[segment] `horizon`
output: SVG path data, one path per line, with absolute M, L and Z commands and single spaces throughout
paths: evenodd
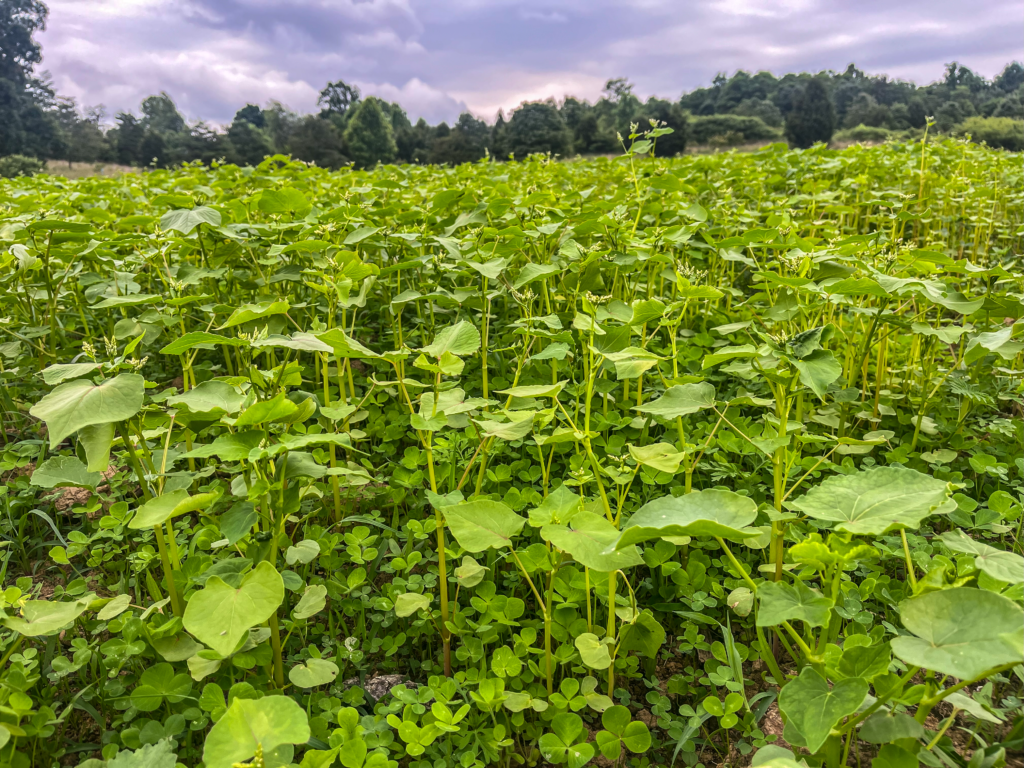
M 464 110 L 492 125 L 500 108 L 507 113 L 523 102 L 574 97 L 596 102 L 607 79 L 627 76 L 639 98 L 657 97 L 674 100 L 698 87 L 708 87 L 717 73 L 769 71 L 777 77 L 794 72 L 843 71 L 851 62 L 867 74 L 926 85 L 941 79 L 945 63 L 955 60 L 991 81 L 1010 62 L 1024 58 L 1017 36 L 1019 3 L 993 0 L 968 9 L 951 3 L 927 5 L 928 16 L 914 13 L 924 3 L 906 3 L 896 11 L 879 3 L 862 4 L 851 14 L 826 1 L 796 0 L 756 7 L 745 0 L 696 0 L 686 5 L 687 18 L 678 20 L 676 4 L 651 0 L 619 15 L 602 3 L 509 1 L 485 6 L 472 0 L 444 4 L 401 0 L 284 3 L 280 0 L 191 0 L 173 6 L 166 0 L 52 0 L 46 31 L 38 35 L 44 59 L 36 71 L 49 73 L 58 92 L 75 98 L 80 108 L 104 105 L 107 124 L 118 111 L 136 112 L 145 96 L 166 91 L 189 121 L 225 126 L 241 106 L 278 101 L 300 114 L 315 111 L 318 91 L 331 79 L 358 85 L 363 97 L 375 96 L 400 104 L 412 120 L 453 123 Z M 849 32 L 852 18 L 862 21 L 860 35 Z

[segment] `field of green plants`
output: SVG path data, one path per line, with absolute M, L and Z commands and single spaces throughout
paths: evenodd
M 0 766 L 407 768 L 514 766 L 993 768 L 1020 764 L 1024 733 L 1024 566 L 1022 532 L 1024 170 L 1018 156 L 956 141 L 688 157 L 652 158 L 660 128 L 630 137 L 622 157 L 330 172 L 275 156 L 255 168 L 227 165 L 77 179 L 41 176 L 0 181 L 0 537 Z

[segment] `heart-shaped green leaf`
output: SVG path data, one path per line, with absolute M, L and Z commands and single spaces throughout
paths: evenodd
M 208 510 L 220 497 L 220 492 L 209 492 L 190 496 L 186 490 L 178 490 L 152 498 L 140 507 L 130 522 L 128 527 L 137 530 L 145 529 L 160 525 L 170 518 L 199 510 Z
M 515 514 L 512 509 L 503 503 L 487 500 L 478 500 L 445 507 L 441 510 L 453 534 L 461 547 L 471 553 L 479 553 L 491 548 L 498 549 L 510 545 L 513 537 L 519 534 L 526 522 L 525 518 Z
M 615 545 L 619 537 L 619 532 L 605 517 L 589 511 L 584 510 L 576 513 L 565 525 L 549 524 L 542 527 L 540 533 L 542 538 L 564 552 L 568 553 L 578 562 L 590 569 L 602 572 L 608 572 L 640 565 L 643 561 L 636 547 L 632 546 L 615 549 Z
M 462 587 L 471 588 L 476 586 L 481 583 L 488 569 L 480 564 L 474 559 L 468 555 L 463 557 L 462 561 L 460 566 L 454 569 L 454 573 L 459 582 Z
M 508 646 L 499 646 L 491 656 L 490 666 L 492 671 L 501 678 L 516 678 L 522 671 L 523 663 Z
M 95 386 L 90 380 L 79 379 L 61 384 L 35 404 L 30 410 L 30 414 L 46 423 L 51 447 L 55 448 L 68 436 L 82 428 L 96 424 L 115 423 L 133 417 L 142 408 L 144 391 L 144 378 L 137 374 L 120 374 Z
M 611 664 L 611 655 L 607 644 L 601 642 L 593 633 L 583 633 L 575 638 L 574 644 L 578 651 L 584 664 L 593 669 L 603 670 L 608 668 Z
M 667 443 L 660 442 L 640 447 L 629 445 L 630 456 L 640 465 L 649 467 L 660 472 L 671 474 L 678 472 L 680 464 L 685 457 L 684 453 L 678 451 L 674 446 Z
M 159 353 L 169 355 L 180 355 L 197 347 L 204 348 L 211 348 L 215 345 L 240 346 L 249 346 L 249 341 L 205 332 L 189 332 L 162 348 Z
M 799 371 L 801 383 L 811 389 L 818 397 L 823 398 L 830 384 L 837 380 L 842 373 L 842 366 L 831 351 L 818 349 L 803 359 L 795 359 L 790 362 Z
M 226 322 L 217 329 L 221 330 L 236 326 L 244 323 L 262 319 L 287 312 L 290 308 L 288 300 L 267 300 L 253 304 L 246 304 L 233 311 Z
M 334 328 L 317 334 L 317 338 L 322 342 L 330 346 L 334 355 L 340 358 L 379 358 L 379 355 L 349 336 L 341 328 Z
M 639 509 L 625 524 L 621 535 L 614 547 L 620 549 L 644 541 L 665 536 L 696 536 L 715 537 L 736 541 L 758 536 L 762 532 L 746 527 L 755 521 L 758 507 L 753 500 L 730 491 L 711 489 L 678 496 L 666 496 L 650 502 Z
M 207 381 L 201 383 L 196 387 L 180 395 L 173 396 L 166 401 L 167 405 L 178 408 L 184 408 L 194 414 L 212 414 L 216 415 L 237 413 L 246 398 L 232 386 L 222 381 Z
M 796 679 L 783 686 L 778 699 L 780 711 L 787 717 L 787 725 L 795 728 L 804 739 L 809 750 L 813 753 L 818 751 L 827 739 L 831 731 L 843 718 L 856 712 L 868 694 L 868 683 L 862 679 L 854 678 L 841 681 L 831 688 L 827 680 L 811 667 L 807 665 Z
M 815 519 L 833 522 L 836 529 L 862 535 L 881 535 L 890 531 L 908 528 L 917 528 L 925 517 L 935 514 L 947 514 L 957 508 L 956 502 L 951 499 L 948 483 L 928 476 L 914 470 L 895 467 L 880 467 L 848 475 L 839 475 L 830 477 L 788 506 Z
M 761 585 L 756 592 L 760 603 L 757 618 L 757 626 L 764 627 L 780 625 L 783 621 L 799 620 L 807 623 L 813 627 L 825 626 L 829 620 L 829 614 L 833 606 L 833 601 L 807 586 L 798 580 L 793 586 L 782 582 L 768 582 Z
M 288 696 L 272 695 L 259 699 L 235 698 L 231 705 L 210 731 L 204 744 L 203 759 L 207 768 L 231 768 L 234 764 L 247 761 L 254 756 L 258 748 L 262 747 L 265 763 L 277 765 L 282 764 L 278 757 L 284 747 L 291 753 L 291 745 L 302 744 L 310 739 L 310 730 L 307 717 L 301 706 Z M 291 762 L 289 753 L 283 764 Z
M 715 406 L 715 389 L 710 383 L 701 382 L 673 386 L 666 390 L 662 396 L 656 400 L 635 408 L 638 412 L 651 414 L 661 419 L 670 420 Z
M 525 398 L 552 397 L 557 397 L 567 383 L 566 381 L 560 381 L 555 384 L 523 386 L 512 387 L 508 389 L 498 390 L 498 394 L 506 395 L 510 397 Z
M 334 681 L 339 672 L 338 666 L 332 662 L 323 659 L 311 658 L 289 670 L 289 680 L 299 688 L 311 688 L 330 683 Z
M 281 576 L 270 562 L 263 561 L 242 578 L 239 589 L 233 588 L 218 576 L 210 576 L 204 589 L 192 595 L 187 604 L 183 619 L 184 626 L 193 636 L 224 657 L 231 654 L 250 628 L 262 623 L 272 615 L 284 599 L 284 584 Z
M 898 636 L 891 641 L 893 653 L 906 663 L 965 680 L 973 680 L 994 667 L 1024 660 L 1020 652 L 1001 635 L 1020 632 L 1024 622 L 1024 611 L 1011 599 L 987 590 L 965 587 L 957 587 L 923 594 L 905 601 L 899 606 L 902 624 L 916 636 Z
M 939 538 L 952 551 L 975 555 L 975 567 L 998 581 L 1015 584 L 1024 583 L 1024 557 L 1015 553 L 993 547 L 970 538 L 960 530 L 944 532 Z
M 32 600 L 25 602 L 21 609 L 22 617 L 7 615 L 2 618 L 3 625 L 25 636 L 34 637 L 52 634 L 74 621 L 85 611 L 90 601 L 84 599 L 72 602 L 56 602 L 41 600 Z
M 284 421 L 288 421 L 298 412 L 298 406 L 282 392 L 269 400 L 261 401 L 252 404 L 241 413 L 235 422 L 236 427 L 247 426 Z
M 396 598 L 394 605 L 395 612 L 398 617 L 403 618 L 410 616 L 430 606 L 431 600 L 431 596 L 417 593 L 403 593 Z
M 86 467 L 77 457 L 69 456 L 56 456 L 48 459 L 37 467 L 32 473 L 30 480 L 31 485 L 44 488 L 79 487 L 95 489 L 104 477 L 98 472 L 89 472 Z
M 307 619 L 319 612 L 326 606 L 327 588 L 323 585 L 309 585 L 304 591 L 301 598 L 292 612 L 292 616 L 297 620 L 302 620 Z
M 552 732 L 543 734 L 538 741 L 538 746 L 545 759 L 554 764 L 568 763 L 569 768 L 580 768 L 588 762 L 595 754 L 593 746 L 583 741 L 576 743 L 577 739 L 583 731 L 582 718 L 573 713 L 564 713 L 555 716 L 551 724 Z
M 204 223 L 216 227 L 220 226 L 222 221 L 220 213 L 211 207 L 202 206 L 187 210 L 174 210 L 168 211 L 160 218 L 160 229 L 174 231 L 187 235 L 198 226 Z
M 578 512 L 582 509 L 582 499 L 567 486 L 563 484 L 550 493 L 539 506 L 529 511 L 529 522 L 532 527 L 541 527 L 554 523 L 566 523 Z
M 286 187 L 279 189 L 268 189 L 261 192 L 257 207 L 261 212 L 278 215 L 290 213 L 297 217 L 305 216 L 312 209 L 312 205 L 302 192 L 292 187 Z
M 71 363 L 69 364 L 55 364 L 48 367 L 41 372 L 42 378 L 47 385 L 54 386 L 64 381 L 84 376 L 100 368 L 100 363 Z
M 446 327 L 437 332 L 432 343 L 420 349 L 425 354 L 438 359 L 447 352 L 459 357 L 464 357 L 472 354 L 480 349 L 481 339 L 480 332 L 473 324 L 464 320 Z

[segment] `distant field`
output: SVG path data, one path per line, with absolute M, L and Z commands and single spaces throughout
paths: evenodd
M 112 163 L 99 163 L 69 162 L 58 160 L 49 160 L 46 164 L 46 173 L 73 179 L 94 176 L 115 176 L 129 172 L 138 172 L 138 168 Z
M 139 173 L 143 169 L 112 163 L 97 163 L 69 162 L 58 160 L 48 160 L 45 169 L 47 174 L 73 179 L 97 176 L 111 177 L 126 173 Z M 778 140 L 764 140 L 734 145 L 693 144 L 687 147 L 686 155 L 705 155 L 732 151 L 745 152 L 755 152 L 761 150 Z M 833 143 L 833 148 L 841 149 L 858 144 L 865 146 L 875 146 L 884 142 L 842 140 Z M 602 155 L 599 157 L 615 157 L 612 155 Z M 589 158 L 599 156 L 584 156 Z

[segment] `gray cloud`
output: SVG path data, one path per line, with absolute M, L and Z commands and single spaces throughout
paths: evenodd
M 844 68 L 851 61 L 867 71 L 926 83 L 941 76 L 943 63 L 956 60 L 991 78 L 1011 59 L 1021 59 L 1021 0 L 981 0 L 972 4 L 942 0 L 836 2 L 829 0 L 635 0 L 627 5 L 609 0 L 174 0 L 50 0 L 50 25 L 42 37 L 45 63 L 60 91 L 74 96 L 83 104 L 105 103 L 109 111 L 137 108 L 143 97 L 165 89 L 189 117 L 225 124 L 244 102 L 265 103 L 274 98 L 300 111 L 314 110 L 317 93 L 326 81 L 340 78 L 358 84 L 363 92 L 400 102 L 412 118 L 453 121 L 465 108 L 486 119 L 525 100 L 570 94 L 594 100 L 609 77 L 629 76 L 639 94 L 671 97 L 709 82 L 718 71 L 767 69 L 774 72 Z

